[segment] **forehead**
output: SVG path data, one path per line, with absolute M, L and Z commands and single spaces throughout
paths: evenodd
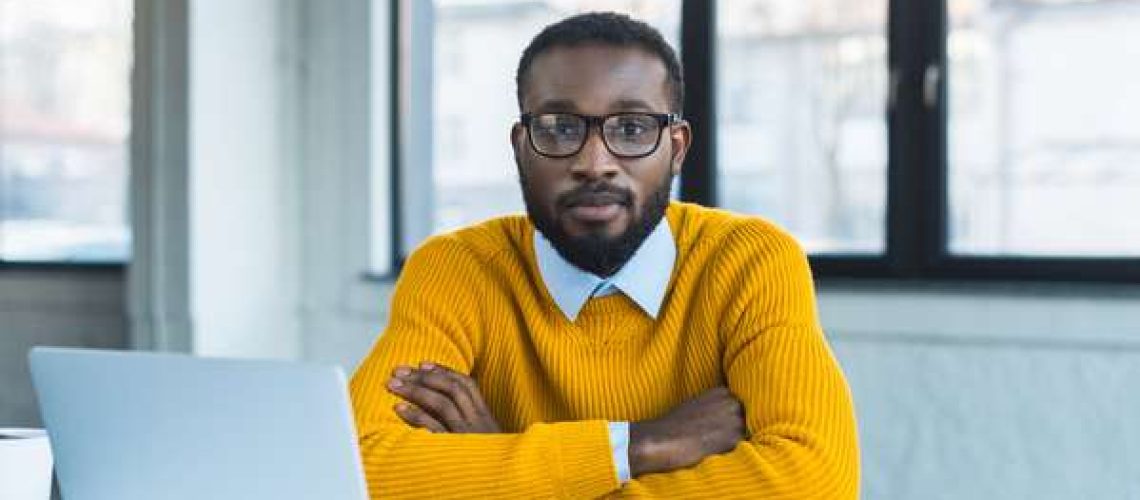
M 593 44 L 572 47 L 556 47 L 537 56 L 528 71 L 522 102 L 524 111 L 563 110 L 594 114 L 625 110 L 641 107 L 643 111 L 666 112 L 669 108 L 666 67 L 660 59 L 646 50 L 634 47 L 617 47 Z

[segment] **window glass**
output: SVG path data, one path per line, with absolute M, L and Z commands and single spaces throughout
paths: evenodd
M 132 55 L 132 0 L 0 0 L 0 261 L 124 261 L 129 251 L 126 199 L 129 120 L 129 71 Z
M 720 204 L 732 210 L 764 216 L 791 230 L 811 253 L 881 253 L 885 246 L 886 175 L 888 159 L 887 108 L 887 1 L 881 0 L 736 0 L 717 3 L 717 104 L 719 188 Z
M 951 28 L 947 47 L 949 62 L 949 247 L 954 254 L 1046 256 L 1140 256 L 1140 83 L 1140 2 L 1131 0 L 1090 0 L 949 0 Z

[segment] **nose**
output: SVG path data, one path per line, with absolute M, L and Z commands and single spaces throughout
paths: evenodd
M 592 126 L 588 133 L 586 141 L 579 153 L 573 157 L 573 162 L 571 166 L 571 175 L 577 180 L 584 181 L 602 179 L 610 180 L 616 177 L 621 168 L 616 157 L 611 154 L 604 143 L 600 130 L 596 130 Z

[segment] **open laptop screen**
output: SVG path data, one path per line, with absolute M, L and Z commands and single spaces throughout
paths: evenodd
M 51 440 L 63 497 L 69 500 L 238 499 L 329 499 L 364 500 L 367 496 L 344 374 L 338 367 L 279 361 L 196 358 L 182 355 L 34 347 L 29 357 L 41 412 Z

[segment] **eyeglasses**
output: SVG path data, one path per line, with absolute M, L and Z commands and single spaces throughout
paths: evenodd
M 627 112 L 598 116 L 592 116 L 573 113 L 526 113 L 521 115 L 521 123 L 527 130 L 531 147 L 540 155 L 552 158 L 564 158 L 576 155 L 584 147 L 592 127 L 598 127 L 607 150 L 616 157 L 629 159 L 646 157 L 656 151 L 664 128 L 679 121 L 680 117 L 676 114 L 632 113 Z

